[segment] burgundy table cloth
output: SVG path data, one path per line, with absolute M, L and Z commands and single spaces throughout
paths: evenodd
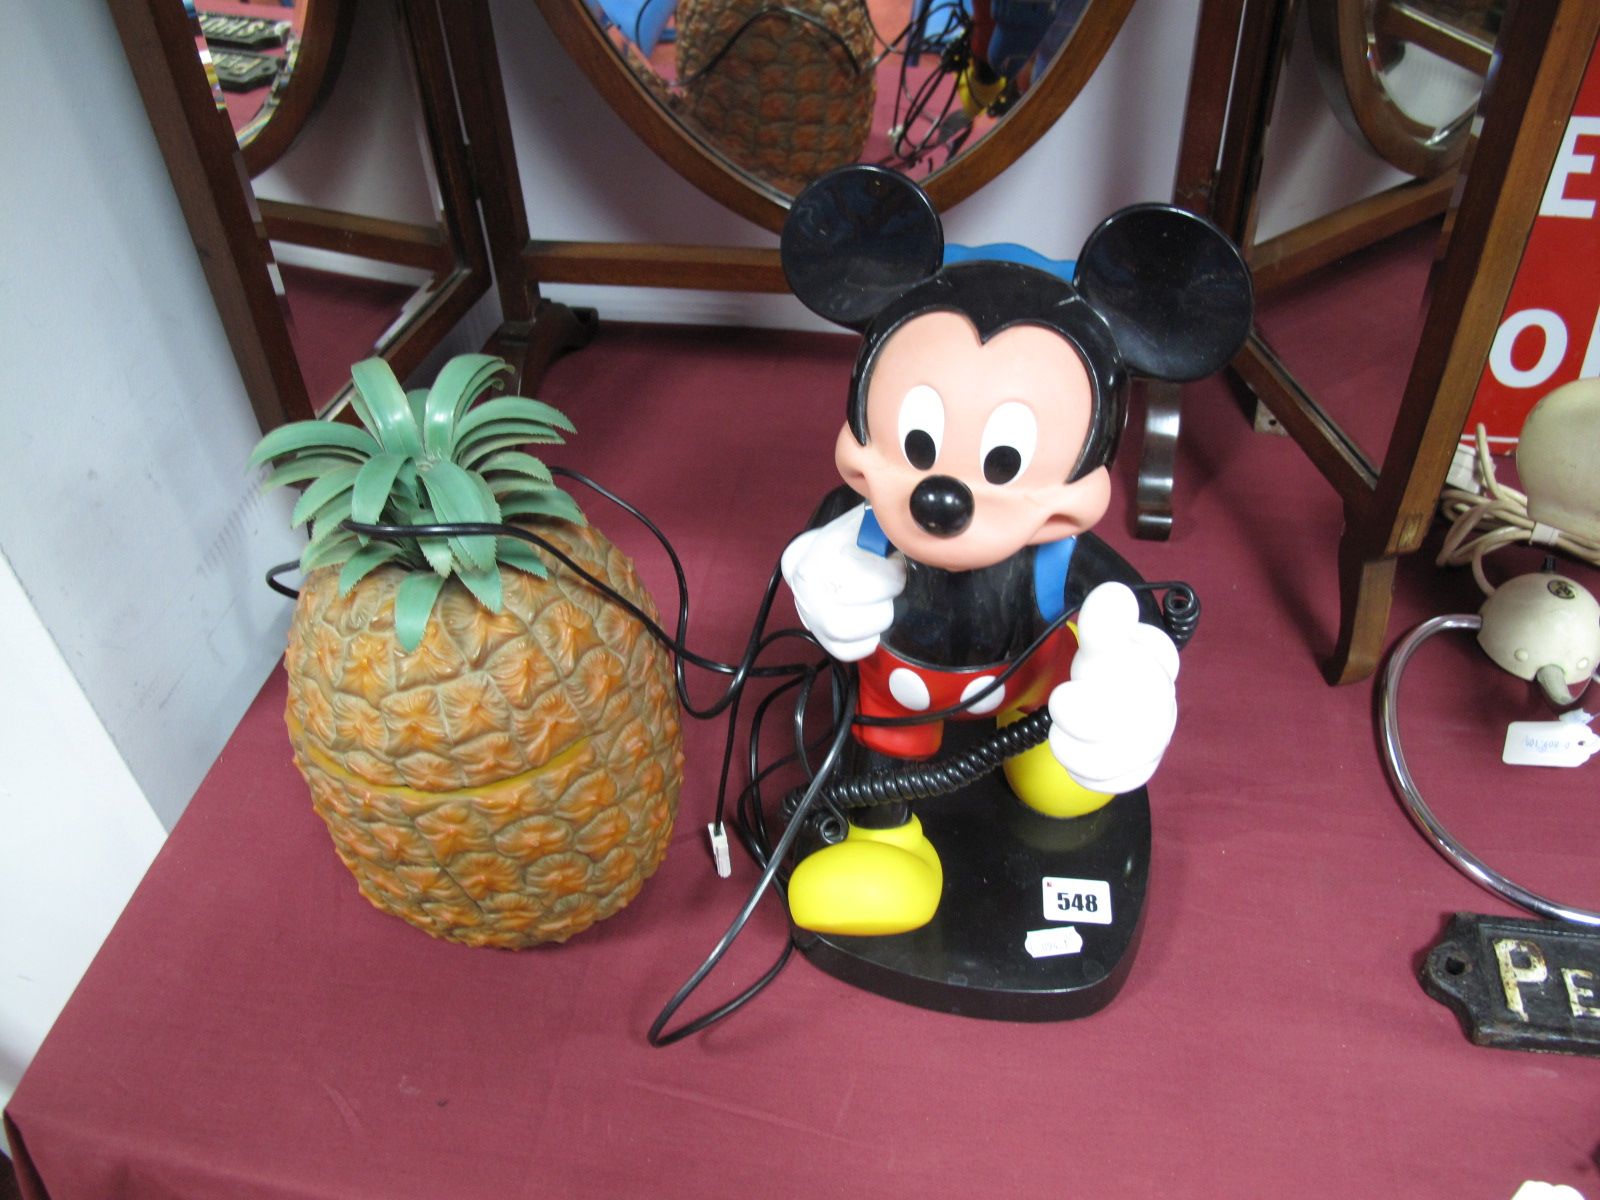
M 651 1019 L 733 919 L 755 875 L 747 862 L 719 882 L 703 845 L 720 751 L 721 727 L 688 725 L 688 780 L 672 852 L 631 908 L 563 946 L 509 954 L 438 942 L 367 905 L 334 855 L 288 756 L 281 675 L 268 680 L 25 1077 L 6 1118 L 27 1194 L 35 1198 L 294 1197 L 1144 1196 L 1509 1197 L 1524 1178 L 1550 1179 L 1600 1197 L 1600 1061 L 1477 1048 L 1415 979 L 1420 960 L 1454 911 L 1512 912 L 1451 869 L 1408 823 L 1379 766 L 1371 684 L 1330 690 L 1316 670 L 1334 630 L 1338 504 L 1289 441 L 1252 435 L 1217 382 L 1192 390 L 1173 541 L 1141 545 L 1127 536 L 1136 435 L 1124 452 L 1120 498 L 1101 530 L 1149 578 L 1187 577 L 1200 589 L 1205 616 L 1182 665 L 1179 733 L 1151 789 L 1155 846 L 1142 946 L 1121 996 L 1095 1017 L 1054 1025 L 992 1023 L 915 1009 L 846 987 L 799 958 L 757 1001 L 708 1033 L 659 1051 L 644 1040 Z M 553 459 L 593 472 L 653 514 L 685 554 L 695 605 L 691 639 L 704 654 L 736 655 L 772 562 L 827 488 L 853 348 L 845 338 L 620 328 L 559 365 L 541 392 L 578 423 L 576 444 Z M 1525 686 L 1495 671 L 1464 634 L 1425 647 L 1405 688 L 1407 749 L 1423 788 L 1456 832 L 1516 878 L 1577 904 L 1597 904 L 1594 771 L 1515 770 L 1497 762 L 1506 720 L 1538 712 Z M 1404 565 L 1393 634 L 1436 612 L 1477 608 L 1466 572 L 1444 575 L 1419 556 Z M 770 901 L 686 1012 L 731 994 L 765 967 L 783 938 L 783 919 Z M 645 536 L 599 500 L 581 496 L 592 518 L 630 551 L 670 613 L 670 573 Z M 1398 395 L 1404 352 L 1350 384 Z M 1333 370 L 1342 351 L 1312 345 Z

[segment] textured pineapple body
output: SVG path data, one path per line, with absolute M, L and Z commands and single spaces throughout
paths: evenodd
M 548 581 L 503 568 L 504 610 L 490 614 L 453 578 L 441 594 L 419 648 L 407 654 L 394 637 L 394 596 L 404 571 L 381 567 L 340 599 L 336 568 L 314 571 L 301 591 L 289 637 L 287 722 L 298 766 L 341 857 L 371 903 L 437 936 L 469 944 L 516 948 L 568 938 L 627 904 L 658 865 L 670 839 L 682 777 L 681 734 L 670 659 L 639 622 L 553 560 Z M 657 612 L 626 557 L 591 528 L 553 522 L 532 527 L 654 618 Z
M 833 168 L 859 160 L 869 132 L 875 96 L 874 74 L 868 67 L 873 51 L 871 24 L 865 0 L 794 0 L 783 7 L 814 17 L 850 48 L 847 56 L 837 40 L 808 23 L 759 0 L 680 0 L 677 9 L 677 76 L 686 83 L 684 108 L 712 144 L 733 162 L 781 189 L 795 191 Z M 756 13 L 766 14 L 738 32 Z

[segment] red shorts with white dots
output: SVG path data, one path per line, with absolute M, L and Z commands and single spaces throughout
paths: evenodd
M 1007 664 L 965 669 L 941 669 L 908 662 L 881 645 L 859 665 L 858 715 L 873 717 L 906 717 L 951 707 L 976 694 L 997 677 Z M 1067 680 L 1077 643 L 1073 628 L 1064 625 L 1050 636 L 1005 683 L 957 715 L 955 719 L 974 719 L 1011 711 L 1031 712 L 1045 704 L 1054 685 Z M 909 724 L 888 726 L 856 724 L 854 734 L 864 745 L 886 755 L 903 758 L 924 758 L 937 753 L 942 742 L 943 720 L 937 719 Z

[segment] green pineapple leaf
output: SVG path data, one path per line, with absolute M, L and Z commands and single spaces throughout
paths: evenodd
M 311 480 L 339 467 L 348 465 L 354 460 L 347 458 L 314 455 L 304 457 L 298 456 L 287 458 L 283 463 L 272 470 L 262 483 L 262 491 L 268 491 L 277 487 Z
M 507 474 L 520 479 L 532 480 L 544 486 L 553 486 L 552 477 L 547 467 L 537 458 L 519 451 L 502 451 L 490 456 L 477 468 L 487 480 L 493 475 Z M 491 487 L 496 482 L 490 479 Z
M 341 597 L 348 595 L 358 582 L 378 566 L 404 555 L 404 548 L 392 542 L 374 541 L 368 543 L 352 554 L 342 567 L 338 582 L 338 592 Z
M 489 427 L 504 423 L 514 423 L 529 426 L 536 432 L 558 431 L 568 433 L 575 433 L 573 425 L 560 411 L 545 403 L 525 397 L 515 396 L 502 396 L 484 402 L 474 407 L 459 421 L 456 431 L 456 442 L 458 447 L 464 446 L 489 432 Z
M 444 522 L 479 523 L 500 521 L 498 506 L 491 506 L 470 473 L 453 463 L 441 461 L 431 463 L 419 470 L 421 481 L 439 519 Z M 458 569 L 468 568 L 486 569 L 493 566 L 495 539 L 493 535 L 469 535 L 449 538 L 452 549 L 458 557 Z
M 440 372 L 428 394 L 423 419 L 423 439 L 425 450 L 430 457 L 450 458 L 454 449 L 458 424 L 469 406 L 495 382 L 498 374 L 511 371 L 509 365 L 499 358 L 481 354 L 467 354 L 452 358 Z
M 443 577 L 447 577 L 453 572 L 454 558 L 447 539 L 440 536 L 419 536 L 414 540 L 419 554 L 415 557 L 423 564 Z M 432 509 L 410 497 L 396 497 L 395 514 L 399 523 L 411 525 L 428 525 L 438 523 L 439 519 Z
M 586 523 L 584 516 L 576 503 L 565 493 L 553 488 L 545 488 L 499 499 L 502 520 L 510 520 L 516 517 L 549 517 L 570 522 L 580 526 Z
M 455 570 L 456 560 L 448 540 L 442 537 L 423 537 L 418 539 L 419 547 L 429 567 L 442 578 L 446 578 Z
M 492 612 L 499 612 L 504 603 L 499 564 L 495 563 L 484 569 L 472 567 L 463 567 L 459 573 L 459 578 L 485 608 Z
M 324 537 L 310 542 L 299 560 L 302 572 L 309 572 L 320 567 L 336 565 L 342 563 L 361 548 L 358 539 L 347 531 L 334 527 Z
M 409 461 L 399 453 L 387 452 L 371 458 L 360 470 L 354 480 L 350 516 L 355 521 L 368 524 L 378 523 L 395 487 L 397 477 Z
M 471 444 L 463 449 L 459 447 L 454 459 L 461 465 L 470 469 L 477 469 L 482 460 L 498 452 L 515 449 L 530 444 L 563 444 L 566 438 L 557 433 L 534 433 L 529 425 L 518 431 L 507 432 L 474 440 Z
M 370 406 L 367 402 L 359 387 L 352 387 L 349 394 L 350 407 L 355 413 L 362 426 L 370 432 L 375 431 L 379 426 Z
M 336 532 L 349 532 L 360 544 L 365 545 L 369 539 L 344 529 L 343 523 L 349 516 L 349 494 L 336 498 L 317 512 L 310 520 L 310 541 L 315 542 Z
M 422 439 L 409 401 L 388 363 L 379 357 L 356 363 L 352 370 L 352 382 L 365 401 L 372 431 L 385 450 L 412 458 L 421 457 Z
M 361 461 L 379 452 L 380 448 L 372 434 L 356 427 L 329 421 L 302 421 L 281 426 L 267 433 L 252 452 L 248 461 L 249 467 L 257 467 L 275 458 L 315 450 L 332 457 Z
M 291 527 L 297 527 L 309 520 L 320 510 L 346 493 L 352 490 L 360 468 L 352 463 L 331 470 L 314 480 L 301 495 L 291 514 Z
M 344 521 L 422 525 L 457 522 L 492 524 L 515 518 L 553 519 L 583 524 L 579 507 L 555 485 L 548 467 L 522 447 L 562 443 L 575 427 L 557 408 L 523 396 L 487 396 L 512 369 L 502 359 L 473 353 L 449 360 L 428 389 L 404 390 L 387 363 L 375 357 L 352 367 L 352 411 L 363 427 L 324 420 L 296 422 L 267 433 L 250 456 L 251 467 L 272 465 L 263 486 L 305 485 L 290 515 L 294 527 L 310 523 L 302 570 L 339 566 L 339 591 L 346 594 L 380 565 L 391 564 L 407 571 L 396 595 L 396 636 L 409 651 L 419 645 L 443 584 L 454 574 L 482 605 L 497 612 L 503 604 L 502 567 L 545 578 L 548 567 L 534 548 L 513 537 L 490 534 L 379 539 L 353 533 Z
M 458 423 L 458 440 L 466 438 L 488 423 L 511 419 L 530 421 L 552 427 L 568 433 L 576 433 L 575 427 L 566 415 L 551 405 L 530 397 L 511 395 L 494 397 L 473 407 Z
M 416 426 L 420 430 L 423 426 L 428 389 L 424 388 L 417 388 L 408 391 L 406 395 Z
M 525 475 L 503 472 L 484 477 L 497 499 L 502 503 L 525 496 L 540 496 L 560 491 L 552 482 Z
M 542 579 L 548 577 L 548 570 L 532 546 L 517 539 L 502 536 L 497 552 L 501 563 Z
M 400 583 L 396 591 L 394 606 L 395 634 L 403 649 L 413 651 L 420 645 L 432 610 L 445 581 L 441 574 L 418 572 L 407 575 Z

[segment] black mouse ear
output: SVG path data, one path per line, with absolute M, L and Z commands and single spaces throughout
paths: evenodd
M 1236 246 L 1205 218 L 1171 206 L 1152 204 L 1126 208 L 1106 219 L 1090 236 L 1078 259 L 1075 278 L 1077 288 L 1110 325 L 1124 362 L 1136 373 L 1164 380 L 1187 381 L 1206 376 L 1229 362 L 1247 338 L 1253 322 L 1253 291 L 1250 272 Z
M 878 311 L 910 286 L 934 274 L 943 265 L 942 225 L 931 201 L 915 183 L 891 170 L 865 164 L 837 169 L 811 183 L 793 202 L 781 236 L 781 261 L 788 283 L 798 298 L 815 313 L 837 323 L 856 328 L 864 327 Z

